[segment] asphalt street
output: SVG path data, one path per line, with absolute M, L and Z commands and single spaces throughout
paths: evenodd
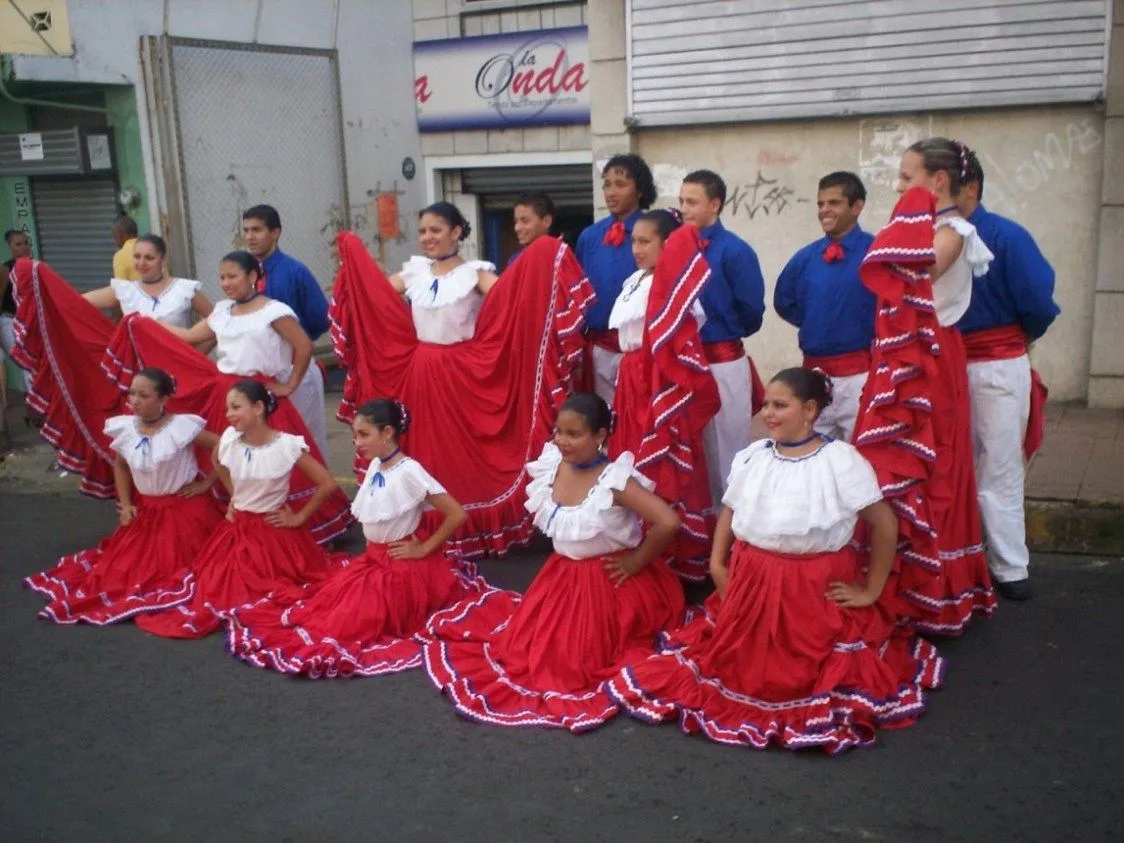
M 945 689 L 931 695 L 928 714 L 913 728 L 883 734 L 877 746 L 833 759 L 819 753 L 738 750 L 683 736 L 675 726 L 649 727 L 622 716 L 598 732 L 576 737 L 568 733 L 490 728 L 461 720 L 419 672 L 375 679 L 300 681 L 248 667 L 226 655 L 221 635 L 194 642 L 157 640 L 129 624 L 107 628 L 54 626 L 35 618 L 43 599 L 21 587 L 21 577 L 52 565 L 58 556 L 96 543 L 112 526 L 112 506 L 78 497 L 0 492 L 0 644 L 3 650 L 0 708 L 0 841 L 456 841 L 983 840 L 1119 840 L 1124 838 L 1121 702 L 1124 697 L 1124 560 L 1058 556 L 1036 559 L 1037 600 L 1025 605 L 1003 603 L 995 619 L 977 623 L 963 639 L 940 644 L 951 665 Z M 525 587 L 544 558 L 541 552 L 481 565 L 482 572 L 500 586 Z

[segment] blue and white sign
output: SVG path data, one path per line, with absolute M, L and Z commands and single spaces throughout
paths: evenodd
M 414 43 L 415 91 L 419 130 L 423 132 L 477 129 L 588 124 L 590 114 L 587 28 L 571 28 L 422 42 Z

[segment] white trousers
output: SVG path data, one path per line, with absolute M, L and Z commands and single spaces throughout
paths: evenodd
M 594 392 L 612 407 L 615 397 L 615 388 L 621 360 L 624 354 L 594 345 L 592 351 L 594 374 Z
M 972 435 L 979 504 L 986 538 L 990 572 L 997 582 L 1019 581 L 1028 578 L 1029 555 L 1026 540 L 1024 501 L 1026 471 L 1023 444 L 1029 418 L 1031 389 L 1031 367 L 1027 355 L 1013 359 L 968 363 L 967 370 L 972 418 Z
M 716 509 L 720 507 L 735 455 L 750 445 L 751 405 L 749 360 L 744 356 L 731 362 L 711 363 L 710 367 L 717 384 L 721 405 L 718 412 L 704 430 L 704 443 L 713 503 Z
M 3 313 L 0 317 L 0 345 L 7 357 L 11 358 L 12 351 L 16 343 L 14 331 L 14 318 L 11 314 Z M 20 369 L 22 377 L 22 390 L 26 393 L 30 391 L 31 377 L 30 373 Z M 4 360 L 0 359 L 1 366 Z
M 294 407 L 303 418 L 325 462 L 328 460 L 326 418 L 323 374 L 314 359 L 310 363 L 302 380 L 290 397 Z
M 855 429 L 862 391 L 869 373 L 864 372 L 856 375 L 831 378 L 832 388 L 832 403 L 824 409 L 814 424 L 814 430 L 818 433 L 846 442 L 850 442 Z

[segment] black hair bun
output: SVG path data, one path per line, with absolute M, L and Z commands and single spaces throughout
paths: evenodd
M 464 242 L 469 236 L 472 229 L 470 224 L 466 219 L 460 224 L 461 232 L 457 242 Z

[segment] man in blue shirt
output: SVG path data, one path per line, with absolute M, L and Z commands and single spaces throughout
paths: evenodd
M 265 275 L 263 293 L 271 298 L 283 302 L 293 309 L 302 327 L 313 342 L 328 330 L 328 300 L 322 289 L 308 268 L 302 263 L 281 251 L 278 246 L 282 231 L 279 214 L 271 205 L 257 205 L 244 212 L 242 220 L 242 233 L 248 250 L 262 265 Z
M 596 293 L 597 299 L 586 313 L 585 389 L 591 389 L 612 404 L 621 355 L 615 331 L 608 330 L 608 320 L 623 283 L 637 268 L 632 251 L 631 237 L 633 224 L 656 199 L 656 189 L 650 168 L 640 156 L 633 154 L 619 154 L 609 159 L 602 171 L 602 190 L 609 215 L 584 229 L 577 240 L 576 255 Z
M 818 219 L 825 236 L 800 249 L 782 270 L 775 289 L 774 308 L 783 319 L 799 328 L 798 341 L 804 356 L 804 367 L 820 369 L 832 379 L 832 404 L 816 419 L 815 431 L 849 442 L 854 430 L 862 391 L 870 368 L 870 349 L 874 336 L 875 296 L 860 283 L 859 268 L 874 237 L 860 229 L 858 222 L 867 194 L 859 177 L 849 172 L 833 172 L 819 180 L 817 200 Z
M 680 209 L 685 222 L 698 228 L 711 274 L 699 297 L 706 316 L 706 323 L 700 331 L 703 348 L 718 386 L 721 408 L 704 432 L 712 496 L 716 505 L 721 499 L 735 454 L 749 445 L 754 375 L 752 364 L 745 351 L 743 340 L 760 330 L 764 314 L 764 282 L 756 253 L 745 241 L 725 229 L 720 220 L 727 193 L 725 183 L 719 175 L 709 170 L 696 170 L 685 177 L 679 194 Z
M 1027 351 L 1030 343 L 1042 336 L 1061 311 L 1053 300 L 1055 274 L 1029 233 L 1019 225 L 982 207 L 984 172 L 974 153 L 969 158 L 969 180 L 957 201 L 961 214 L 972 224 L 995 258 L 984 276 L 974 278 L 970 307 L 957 324 L 964 338 L 968 360 L 968 377 L 979 504 L 987 541 L 989 567 L 1000 595 L 1013 600 L 1028 600 L 1034 595 L 1029 581 L 1029 555 L 1026 543 L 1024 502 L 1025 480 L 1025 444 L 1028 436 L 1036 375 L 1032 371 Z

